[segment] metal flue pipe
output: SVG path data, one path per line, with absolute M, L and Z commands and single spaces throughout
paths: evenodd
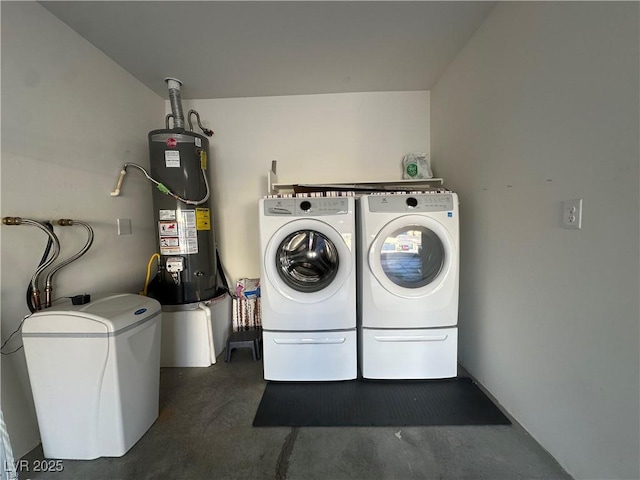
M 169 97 L 171 106 L 174 128 L 179 129 L 184 129 L 184 117 L 181 99 L 181 95 L 180 88 L 183 82 L 174 78 L 168 77 L 164 79 L 167 84 L 169 92 Z

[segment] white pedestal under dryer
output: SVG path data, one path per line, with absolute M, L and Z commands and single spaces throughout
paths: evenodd
M 358 294 L 360 361 L 362 377 L 373 379 L 423 379 L 449 378 L 457 376 L 457 329 L 459 278 L 459 237 L 458 198 L 455 193 L 448 192 L 400 193 L 363 195 L 359 200 L 359 245 L 358 271 L 360 282 Z
M 353 197 L 296 197 L 261 199 L 259 203 L 261 258 L 261 296 L 263 339 L 264 379 L 278 381 L 326 381 L 355 379 L 357 374 L 356 291 L 355 219 L 355 201 Z

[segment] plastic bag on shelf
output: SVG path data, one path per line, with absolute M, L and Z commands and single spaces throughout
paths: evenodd
M 403 179 L 407 180 L 428 179 L 433 178 L 433 175 L 430 162 L 429 154 L 423 153 L 409 153 L 403 157 Z

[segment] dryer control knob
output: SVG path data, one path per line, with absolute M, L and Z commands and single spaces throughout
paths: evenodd
M 311 202 L 304 200 L 306 201 L 301 202 L 300 205 L 301 210 L 305 211 L 309 211 L 311 208 Z
M 408 197 L 406 200 L 406 204 L 411 208 L 415 208 L 418 204 L 418 202 L 416 198 L 414 197 Z

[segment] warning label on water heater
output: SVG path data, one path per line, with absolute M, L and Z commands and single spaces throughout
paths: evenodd
M 196 212 L 193 210 L 180 211 L 166 210 L 161 210 L 159 216 L 158 229 L 160 240 L 160 255 L 198 254 L 198 244 L 196 224 Z
M 165 166 L 168 168 L 180 168 L 180 152 L 176 150 L 165 150 Z
M 196 226 L 197 230 L 211 230 L 210 214 L 210 210 L 207 208 L 196 208 Z
M 159 219 L 162 220 L 175 220 L 176 218 L 176 211 L 174 210 L 159 210 Z

